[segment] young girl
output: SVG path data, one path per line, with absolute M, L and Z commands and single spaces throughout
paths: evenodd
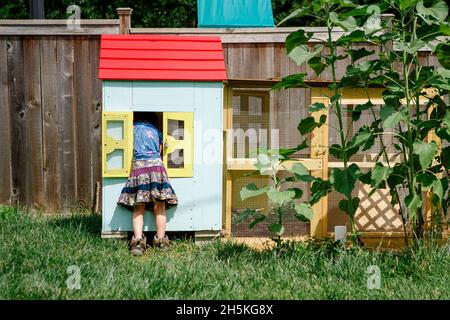
M 156 234 L 153 240 L 153 246 L 163 248 L 169 246 L 170 243 L 168 238 L 165 234 L 166 224 L 166 205 L 175 205 L 178 203 L 176 195 L 168 179 L 166 170 L 163 165 L 162 156 L 162 134 L 153 124 L 157 123 L 157 118 L 155 113 L 142 113 L 136 112 L 134 115 L 133 136 L 134 140 L 134 147 L 132 167 L 128 180 L 121 193 L 117 203 L 133 210 L 133 215 L 132 219 L 134 235 L 130 243 L 130 250 L 133 255 L 141 255 L 145 253 L 147 245 L 147 241 L 143 231 L 144 214 L 146 206 L 153 210 L 156 217 Z

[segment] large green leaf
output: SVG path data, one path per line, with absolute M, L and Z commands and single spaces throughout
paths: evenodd
M 404 111 L 403 110 L 399 111 L 396 111 L 394 107 L 390 105 L 385 105 L 380 111 L 380 117 L 383 123 L 384 127 L 389 128 L 393 128 L 398 125 L 399 122 L 406 119 L 406 116 Z
M 356 42 L 363 42 L 367 41 L 367 38 L 363 30 L 356 30 L 354 31 L 353 31 L 349 34 L 345 34 L 340 37 L 336 42 L 336 45 L 342 46 L 350 44 Z
M 305 6 L 307 7 L 302 7 L 295 10 L 290 13 L 276 25 L 279 26 L 286 22 L 287 21 L 295 17 L 299 17 L 302 16 L 309 14 L 310 10 L 311 10 L 309 6 Z
M 249 218 L 254 216 L 256 213 L 257 212 L 256 209 L 245 209 L 244 211 L 240 213 L 237 217 L 234 217 L 233 222 L 233 224 L 238 224 L 243 221 Z
M 328 108 L 325 105 L 325 104 L 318 102 L 311 104 L 309 107 L 308 111 L 311 113 L 319 111 Z
M 441 159 L 441 162 L 446 169 L 449 170 L 450 170 L 450 146 L 446 146 L 448 147 L 443 148 L 440 155 Z
M 317 56 L 310 58 L 308 62 L 309 67 L 314 70 L 317 76 L 318 76 L 326 69 L 327 65 L 327 63 L 324 63 L 321 56 Z
M 347 52 L 350 54 L 352 61 L 353 62 L 354 62 L 364 57 L 372 55 L 375 51 L 374 50 L 370 51 L 369 51 L 364 48 L 362 48 L 355 50 L 356 49 L 351 49 Z
M 285 190 L 293 191 L 295 194 L 294 199 L 300 199 L 302 197 L 303 193 L 304 192 L 300 189 L 295 187 L 291 187 L 293 188 L 289 188 Z
M 312 51 L 310 51 L 308 45 L 301 45 L 297 46 L 291 50 L 288 54 L 289 57 L 295 61 L 297 65 L 301 65 L 317 55 L 322 51 L 323 45 L 319 44 L 315 45 Z
M 421 173 L 417 175 L 417 183 L 421 183 L 421 187 L 422 191 L 425 191 L 432 190 L 435 195 L 437 196 L 440 201 L 442 201 L 444 190 L 440 179 L 432 173 L 430 172 L 424 172 L 426 173 Z
M 291 148 L 283 148 L 277 149 L 279 150 L 274 150 L 274 152 L 278 151 L 281 160 L 286 160 L 293 154 L 301 150 L 308 148 L 307 141 L 307 139 L 305 139 L 302 143 L 295 147 Z
M 427 43 L 422 40 L 418 39 L 410 42 L 399 41 L 395 43 L 395 50 L 400 51 L 404 51 L 410 54 L 414 54 L 422 48 L 423 48 L 427 45 L 425 44 Z
M 266 186 L 260 189 L 253 183 L 251 183 L 241 189 L 240 193 L 241 201 L 243 201 L 249 198 L 259 196 L 265 193 L 270 189 L 268 188 L 270 187 Z
M 250 223 L 249 225 L 249 229 L 253 229 L 257 224 L 263 221 L 267 218 L 267 215 L 261 214 L 257 214 L 254 218 Z
M 393 113 L 386 118 L 383 122 L 384 127 L 389 128 L 393 128 L 397 126 L 399 122 L 406 119 L 404 112 L 400 111 L 394 111 Z
M 439 31 L 443 33 L 441 34 L 447 35 L 445 36 L 450 36 L 450 25 L 447 23 L 442 23 L 439 28 Z
M 417 212 L 417 209 L 421 208 L 422 204 L 422 201 L 419 195 L 413 195 L 415 196 L 409 195 L 405 198 L 405 203 L 408 209 L 410 218 L 413 219 L 415 216 Z
M 439 62 L 444 68 L 449 69 L 450 69 L 450 43 L 441 43 L 436 46 L 435 51 Z
M 293 180 L 296 181 L 311 182 L 315 180 L 316 178 L 310 175 L 308 169 L 302 164 L 297 162 L 295 163 L 294 163 L 290 172 L 294 174 L 295 179 Z
M 445 112 L 444 118 L 442 122 L 445 126 L 446 126 L 447 130 L 450 130 L 450 110 L 447 110 L 447 112 Z
M 421 141 L 416 141 L 413 145 L 414 150 L 414 154 L 418 154 L 419 160 L 422 170 L 425 170 L 431 165 L 432 161 L 436 155 L 438 150 L 438 148 L 437 144 L 433 141 L 429 143 L 428 143 Z
M 401 163 L 396 163 L 392 169 L 393 169 L 393 171 L 391 175 L 387 178 L 388 186 L 392 189 L 393 189 L 397 186 L 403 184 L 407 178 L 408 174 L 408 167 Z
M 297 87 L 304 87 L 305 85 L 305 78 L 306 74 L 304 73 L 297 73 L 299 74 L 295 74 L 284 77 L 281 81 L 275 84 L 272 88 L 273 90 L 277 90 L 290 88 Z
M 309 201 L 310 204 L 313 205 L 318 202 L 321 198 L 325 196 L 330 192 L 332 191 L 332 189 L 331 182 L 328 180 L 324 180 L 320 178 L 317 178 L 312 182 L 311 187 L 311 197 Z
M 350 195 L 355 186 L 355 184 L 360 174 L 359 168 L 356 164 L 352 164 L 347 168 L 342 169 L 334 168 L 331 170 L 330 177 L 330 182 L 334 187 L 336 191 L 347 196 Z
M 369 99 L 369 101 L 363 104 L 357 104 L 354 109 L 355 111 L 360 112 L 364 111 L 365 110 L 369 109 L 374 106 L 372 102 Z
M 297 162 L 292 165 L 292 169 L 290 171 L 295 174 L 301 176 L 305 175 L 309 175 L 309 172 L 307 168 L 302 164 L 298 162 Z
M 392 169 L 388 167 L 384 167 L 382 163 L 377 163 L 371 172 L 371 186 L 376 188 L 376 187 L 380 186 L 380 184 L 387 180 L 387 179 L 392 171 Z
M 429 190 L 431 187 L 433 183 L 433 182 L 436 178 L 433 173 L 427 172 L 423 172 L 416 175 L 416 182 L 421 184 L 421 187 L 423 191 Z
M 274 223 L 268 226 L 269 230 L 270 231 L 275 234 L 279 236 L 283 235 L 284 231 L 284 226 L 281 224 Z
M 342 149 L 342 146 L 338 144 L 333 144 L 329 147 L 329 151 L 330 155 L 331 155 L 337 159 L 342 160 L 343 160 L 344 153 Z
M 349 144 L 349 147 L 357 147 L 363 144 L 372 137 L 372 133 L 367 131 L 360 131 L 362 132 L 357 132 L 352 139 Z
M 313 211 L 311 205 L 306 203 L 299 203 L 301 204 L 296 204 L 294 205 L 294 209 L 296 212 L 296 217 L 301 221 L 305 221 L 304 219 L 308 220 L 309 221 L 312 219 L 313 215 Z
M 279 155 L 271 155 L 263 153 L 259 153 L 256 158 L 255 166 L 258 171 L 263 175 L 272 174 L 273 172 L 276 168 L 279 162 Z
M 432 186 L 432 190 L 434 194 L 438 197 L 441 202 L 443 198 L 444 190 L 441 181 L 439 178 L 437 178 L 433 181 Z
M 423 0 L 422 0 L 417 3 L 416 8 L 418 16 L 419 16 L 428 24 L 436 23 L 440 24 L 440 23 L 444 22 L 448 14 L 448 7 L 444 1 L 440 0 L 433 0 L 431 7 L 425 7 Z
M 395 0 L 395 3 L 397 3 L 400 9 L 400 10 L 404 11 L 409 9 L 415 6 L 417 2 L 417 0 Z
M 350 31 L 351 32 L 358 28 L 358 26 L 355 18 L 351 16 L 346 18 L 346 19 L 341 20 L 340 21 L 339 16 L 336 12 L 332 12 L 329 14 L 329 18 L 332 23 L 340 27 L 346 31 Z
M 293 32 L 287 36 L 285 44 L 287 51 L 288 54 L 292 52 L 295 48 L 299 46 L 308 44 L 309 41 L 313 34 L 312 32 L 304 32 L 306 31 L 302 29 L 298 29 L 300 30 Z
M 296 192 L 292 190 L 288 190 L 282 191 L 276 189 L 272 187 L 269 187 L 271 188 L 267 191 L 267 195 L 271 201 L 281 206 L 282 205 L 293 200 L 296 196 Z
M 326 115 L 322 115 L 318 123 L 315 121 L 314 117 L 309 117 L 302 119 L 297 128 L 300 133 L 300 134 L 304 135 L 313 131 L 314 129 L 319 127 L 323 125 L 326 121 Z
M 351 201 L 352 206 L 350 209 L 350 201 L 347 199 L 343 199 L 339 202 L 338 206 L 339 208 L 350 216 L 353 216 L 358 208 L 360 200 L 358 197 L 354 197 Z

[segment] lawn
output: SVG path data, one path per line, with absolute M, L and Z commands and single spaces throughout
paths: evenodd
M 342 250 L 332 245 L 290 244 L 277 256 L 273 250 L 255 251 L 241 244 L 217 241 L 199 247 L 188 240 L 178 241 L 167 251 L 149 250 L 144 257 L 134 258 L 128 253 L 126 241 L 117 240 L 104 240 L 100 238 L 101 219 L 98 215 L 75 214 L 69 217 L 46 217 L 19 213 L 14 208 L 0 207 L 0 299 L 450 299 L 450 256 L 448 248 L 422 247 L 413 252 L 397 253 L 378 253 L 362 249 Z M 373 265 L 380 267 L 380 289 L 367 289 L 368 267 Z M 80 271 L 80 289 L 73 288 L 76 268 Z

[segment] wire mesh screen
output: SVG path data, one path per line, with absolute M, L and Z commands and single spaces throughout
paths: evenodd
M 281 91 L 234 89 L 232 102 L 233 108 L 233 149 L 231 154 L 233 158 L 245 158 L 254 157 L 259 148 L 289 148 L 297 146 L 306 137 L 301 137 L 297 129 L 298 124 L 302 118 L 309 116 L 307 109 L 309 105 L 309 91 L 306 89 L 293 89 Z M 293 157 L 300 158 L 309 158 L 309 150 L 305 149 L 300 151 L 293 155 Z
M 167 133 L 177 140 L 184 140 L 184 121 L 174 120 L 168 119 L 168 124 Z M 176 149 L 168 155 L 167 168 L 184 168 L 184 149 Z
M 373 146 L 368 149 L 369 150 L 360 151 L 356 154 L 352 156 L 352 161 L 361 162 L 372 162 L 385 161 L 385 155 L 388 155 L 390 161 L 393 161 L 398 153 L 394 146 L 393 130 L 385 127 L 382 135 L 375 138 Z M 347 135 L 350 138 L 363 127 L 366 126 L 370 127 L 375 122 L 373 112 L 379 114 L 380 105 L 373 106 L 373 110 L 369 109 L 361 111 L 360 117 L 358 121 L 352 124 L 351 119 L 355 105 L 351 104 L 342 105 L 344 111 L 346 111 L 342 119 L 344 128 L 348 128 Z M 335 144 L 341 145 L 341 143 L 338 129 L 339 127 L 337 115 L 332 112 L 330 112 L 328 120 L 329 120 L 329 145 L 331 146 Z M 329 161 L 341 161 L 330 154 L 329 157 Z M 380 154 L 383 149 L 383 145 L 386 153 Z

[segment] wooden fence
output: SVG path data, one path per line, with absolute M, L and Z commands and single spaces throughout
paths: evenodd
M 0 20 L 0 135 L 2 148 L 0 152 L 0 203 L 19 205 L 51 212 L 64 211 L 80 205 L 90 208 L 97 206 L 99 197 L 96 193 L 101 179 L 101 114 L 102 100 L 101 82 L 98 77 L 100 33 L 119 33 L 119 20 L 83 21 L 80 29 L 72 30 L 67 28 L 64 21 L 10 21 Z M 292 73 L 308 71 L 304 66 L 298 67 L 285 55 L 284 40 L 295 28 L 230 29 L 133 29 L 128 27 L 128 33 L 205 34 L 219 34 L 222 38 L 229 79 L 252 80 L 274 80 Z M 298 103 L 290 103 L 299 100 L 298 91 L 285 91 L 274 94 L 276 112 L 298 113 Z M 425 51 L 422 55 L 424 65 L 436 65 L 436 59 Z M 321 76 L 309 80 L 322 81 L 330 80 L 330 73 L 324 72 Z M 339 66 L 341 75 L 349 62 L 344 60 Z M 323 30 L 319 28 L 309 28 L 320 36 Z M 305 91 L 304 100 L 309 100 L 309 94 Z
M 81 30 L 68 30 L 65 25 L 65 21 L 42 22 L 31 24 L 26 21 L 18 27 L 18 22 L 6 21 L 0 22 L 0 133 L 2 145 L 0 156 L 0 203 L 16 205 L 53 212 L 72 208 L 80 204 L 89 208 L 94 206 L 96 189 L 101 177 L 100 164 L 101 140 L 101 82 L 97 77 L 99 58 L 100 33 L 118 33 L 118 20 L 101 22 L 95 21 L 83 22 Z

